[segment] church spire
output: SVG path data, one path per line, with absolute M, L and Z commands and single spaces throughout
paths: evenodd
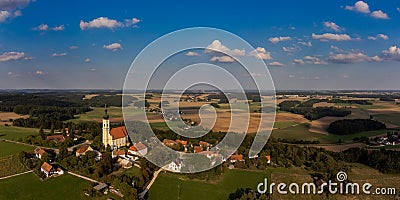
M 105 113 L 103 117 L 103 119 L 104 119 L 108 120 L 109 118 L 109 117 L 106 104 L 105 105 Z

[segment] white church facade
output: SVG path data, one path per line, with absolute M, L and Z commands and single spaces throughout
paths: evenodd
M 124 146 L 127 146 L 129 142 L 128 137 L 127 131 L 125 126 L 110 129 L 110 118 L 107 112 L 107 108 L 105 108 L 105 114 L 103 117 L 103 124 L 102 128 L 103 132 L 102 135 L 102 142 L 105 147 L 105 148 L 109 145 L 111 148 L 111 150 L 114 150 Z

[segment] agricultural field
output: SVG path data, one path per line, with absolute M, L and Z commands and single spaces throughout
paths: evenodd
M 237 188 L 249 188 L 256 190 L 258 183 L 262 182 L 264 178 L 268 178 L 268 183 L 285 183 L 288 185 L 293 182 L 299 184 L 312 182 L 312 172 L 301 168 L 293 167 L 291 168 L 275 168 L 264 171 L 254 171 L 232 170 L 227 171 L 220 180 L 214 181 L 209 181 L 189 180 L 183 175 L 172 174 L 168 173 L 160 175 L 152 187 L 149 192 L 149 199 L 160 199 L 158 197 L 164 197 L 161 199 L 191 199 L 195 200 L 199 199 L 226 199 L 230 193 L 235 192 Z M 391 187 L 400 188 L 400 175 L 394 175 L 384 174 L 376 170 L 364 165 L 351 163 L 352 170 L 348 174 L 348 179 L 362 184 L 366 182 L 372 183 L 374 187 Z M 272 196 L 275 199 L 294 199 L 298 200 L 315 198 L 315 195 L 279 195 L 275 190 Z M 349 196 L 334 195 L 332 199 L 348 199 Z M 327 199 L 322 196 L 318 199 Z M 363 199 L 367 199 L 365 196 Z
M 4 157 L 0 157 L 0 177 L 4 177 L 28 171 L 26 167 L 20 162 L 17 155 L 12 155 L 10 156 Z
M 100 122 L 102 118 L 104 115 L 104 108 L 96 107 L 92 107 L 93 110 L 89 112 L 75 116 L 76 118 L 68 121 L 96 121 Z M 118 122 L 123 121 L 122 116 L 122 108 L 120 107 L 108 107 L 108 113 L 110 117 L 110 121 L 113 122 Z
M 28 200 L 33 199 L 42 199 L 44 200 L 49 199 L 69 199 L 73 200 L 77 199 L 81 199 L 81 191 L 88 186 L 89 182 L 74 176 L 68 175 L 64 175 L 46 180 L 42 182 L 34 173 L 30 173 L 22 175 L 2 180 L 0 180 L 0 186 L 2 189 L 0 193 L 0 199 L 24 199 Z
M 185 175 L 166 173 L 167 174 L 160 174 L 156 181 L 149 191 L 149 200 L 164 198 L 162 199 L 194 199 L 192 200 L 201 199 L 227 199 L 230 193 L 235 192 L 237 188 L 243 187 L 244 188 L 256 188 L 259 182 L 262 182 L 266 178 L 270 178 L 270 171 L 255 171 L 233 170 L 228 170 L 219 181 L 208 181 L 190 180 L 185 177 Z
M 0 139 L 5 139 L 17 141 L 19 139 L 21 139 L 26 137 L 29 135 L 34 135 L 38 134 L 39 130 L 40 129 L 31 128 L 27 128 L 11 126 L 1 126 L 0 124 Z
M 20 115 L 13 112 L 0 112 L 0 125 L 4 125 L 7 124 L 11 125 L 13 123 L 11 122 L 9 121 L 11 120 L 17 119 L 19 118 L 23 118 L 25 119 L 29 117 L 29 115 Z
M 12 155 L 17 154 L 22 151 L 26 151 L 29 152 L 33 151 L 34 147 L 26 145 L 13 143 L 12 142 L 0 141 L 0 157 L 8 156 Z
M 336 143 L 340 140 L 339 139 L 343 142 L 352 142 L 353 138 L 359 137 L 362 136 L 371 137 L 381 135 L 387 132 L 387 130 L 382 130 L 370 131 L 362 132 L 354 134 L 346 135 L 324 134 L 312 132 L 309 131 L 309 127 L 310 125 L 306 123 L 299 125 L 281 129 L 273 130 L 272 135 L 273 137 L 278 138 L 289 140 L 297 140 L 320 141 L 321 144 L 329 144 Z
M 374 119 L 397 126 L 397 127 L 400 126 L 400 112 L 387 112 L 389 113 L 377 114 L 373 115 Z

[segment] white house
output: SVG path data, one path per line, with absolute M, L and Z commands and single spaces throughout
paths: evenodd
M 172 162 L 168 165 L 168 169 L 171 171 L 178 172 L 180 172 L 183 164 L 182 165 L 182 160 L 178 158 Z
M 64 174 L 64 172 L 60 167 L 56 168 L 54 167 L 50 164 L 46 162 L 44 162 L 41 167 L 41 171 L 47 176 L 45 177 L 49 177 L 53 175 L 54 174 L 60 175 Z
M 42 158 L 42 157 L 46 152 L 40 147 L 36 147 L 34 151 L 35 156 L 40 159 Z
M 147 146 L 140 142 L 138 143 L 137 143 L 132 146 L 128 149 L 128 153 L 133 155 L 142 156 L 146 155 L 148 150 Z

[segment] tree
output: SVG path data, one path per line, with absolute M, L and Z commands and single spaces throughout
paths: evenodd
M 39 135 L 42 139 L 43 141 L 45 138 L 45 134 L 43 128 L 40 128 L 39 133 Z

